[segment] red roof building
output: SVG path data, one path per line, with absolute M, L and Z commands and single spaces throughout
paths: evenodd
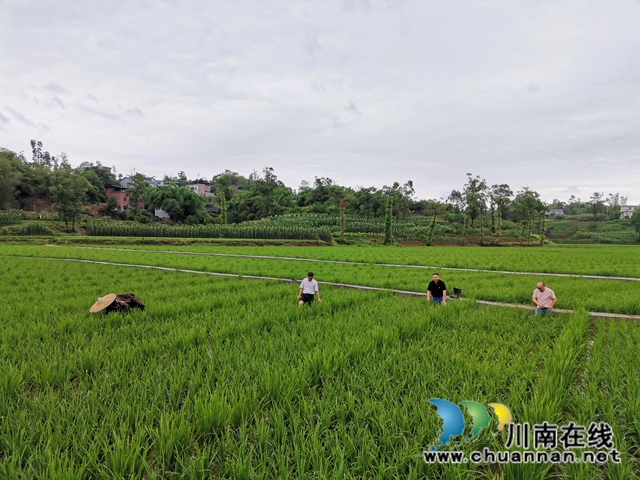
M 118 210 L 123 211 L 128 209 L 130 205 L 130 200 L 128 196 L 125 191 L 125 187 L 117 186 L 110 186 L 105 189 L 105 193 L 108 198 L 112 197 L 117 199 L 118 205 Z M 138 201 L 138 209 L 144 209 L 145 206 L 143 201 Z

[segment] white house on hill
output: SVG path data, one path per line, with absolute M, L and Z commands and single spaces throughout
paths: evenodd
M 638 207 L 639 206 L 626 205 L 622 205 L 620 208 L 620 218 L 622 219 L 626 219 L 631 218 L 634 212 Z
M 204 196 L 211 196 L 215 195 L 210 191 L 210 182 L 203 179 L 199 179 L 190 183 L 187 187 L 199 195 Z

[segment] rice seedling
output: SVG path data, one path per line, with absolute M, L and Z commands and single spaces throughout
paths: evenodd
M 566 473 L 576 478 L 607 478 L 611 479 L 626 478 L 638 478 L 638 469 L 640 465 L 639 433 L 640 403 L 638 395 L 640 387 L 638 372 L 638 359 L 640 355 L 640 326 L 634 322 L 607 322 L 599 319 L 594 326 L 593 336 L 581 381 L 574 385 L 571 392 L 570 411 L 568 418 L 579 424 L 589 425 L 593 422 L 605 422 L 612 427 L 614 448 L 620 453 L 620 463 L 610 462 L 603 464 L 574 464 L 566 466 Z
M 146 265 L 241 275 L 263 276 L 289 279 L 303 277 L 307 271 L 312 270 L 320 281 L 370 286 L 382 288 L 424 292 L 433 270 L 419 270 L 408 268 L 390 268 L 372 265 L 293 262 L 282 260 L 252 258 L 181 255 L 131 251 L 117 251 L 117 261 L 121 263 Z M 576 309 L 583 308 L 590 311 L 619 313 L 634 315 L 640 314 L 640 303 L 639 286 L 637 282 L 629 282 L 569 277 L 547 278 L 534 275 L 509 275 L 463 271 L 441 272 L 451 294 L 453 287 L 462 288 L 465 298 L 532 305 L 531 296 L 537 282 L 545 279 L 558 297 L 557 308 Z M 109 250 L 93 250 L 64 247 L 29 246 L 3 246 L 1 252 L 7 255 L 20 255 L 38 257 L 72 258 L 114 262 L 114 252 Z
M 425 247 L 404 247 L 400 248 L 347 246 L 320 247 L 268 246 L 253 247 L 195 246 L 169 246 L 155 247 L 151 245 L 138 246 L 130 245 L 126 248 L 172 250 L 259 255 L 267 255 L 287 257 L 409 265 L 421 265 L 457 268 L 471 268 L 525 272 L 560 273 L 568 273 L 594 275 L 640 277 L 640 246 L 628 245 L 563 245 L 541 248 L 469 247 L 449 247 L 445 246 Z
M 418 454 L 434 442 L 440 422 L 428 398 L 472 399 L 485 403 L 496 400 L 512 406 L 515 415 L 522 415 L 549 351 L 567 320 L 561 314 L 540 323 L 524 312 L 458 303 L 447 309 L 435 309 L 418 300 L 386 294 L 324 289 L 324 303 L 301 309 L 295 304 L 296 287 L 279 283 L 190 276 L 169 271 L 130 270 L 101 265 L 60 263 L 54 268 L 34 268 L 31 260 L 5 258 L 0 276 L 5 296 L 0 308 L 3 325 L 0 338 L 0 476 L 40 478 L 62 477 L 79 478 L 269 478 L 301 476 L 363 478 L 458 476 L 473 477 L 480 467 L 426 465 Z M 132 291 L 147 304 L 147 310 L 105 316 L 86 313 L 95 298 L 107 291 Z
M 188 248 L 195 251 L 252 252 L 293 256 L 364 260 L 365 265 L 345 265 L 234 258 L 2 245 L 0 328 L 0 478 L 491 478 L 541 478 L 559 476 L 578 478 L 636 478 L 639 464 L 640 386 L 638 367 L 640 328 L 634 322 L 591 322 L 583 311 L 570 316 L 535 317 L 528 311 L 481 306 L 462 300 L 437 309 L 420 299 L 394 296 L 386 292 L 362 292 L 321 286 L 323 303 L 297 308 L 297 285 L 178 273 L 175 268 L 288 278 L 300 277 L 310 269 L 322 280 L 422 291 L 431 272 L 372 265 L 376 263 L 402 263 L 398 252 L 407 251 L 409 260 L 426 250 L 398 249 Z M 429 397 L 507 404 L 517 421 L 589 424 L 604 420 L 612 426 L 622 463 L 549 465 L 426 464 L 419 455 L 435 443 L 442 424 Z M 560 277 L 551 282 L 560 300 L 559 306 L 637 313 L 637 284 Z M 537 277 L 450 271 L 446 284 L 461 286 L 468 297 L 528 303 Z M 133 291 L 148 307 L 128 314 L 90 315 L 87 307 L 107 292 Z M 529 250 L 522 249 L 500 260 L 488 249 L 458 249 L 466 265 L 531 269 Z M 464 451 L 503 448 L 502 438 L 485 431 L 470 443 L 456 438 L 447 447 Z M 71 258 L 169 267 L 169 270 L 134 269 L 108 265 L 56 262 L 36 257 Z M 579 264 L 588 252 L 604 263 L 620 251 L 586 249 L 572 259 L 575 270 L 600 267 Z M 624 273 L 633 274 L 636 260 L 630 259 Z M 571 261 L 557 263 L 571 271 Z

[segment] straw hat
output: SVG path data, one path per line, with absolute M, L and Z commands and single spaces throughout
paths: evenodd
M 113 303 L 116 298 L 116 294 L 111 293 L 106 295 L 103 297 L 99 297 L 97 301 L 93 305 L 90 309 L 90 313 L 95 313 L 103 310 Z

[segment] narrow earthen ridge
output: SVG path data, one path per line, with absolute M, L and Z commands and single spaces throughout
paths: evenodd
M 147 265 L 110 262 L 80 259 L 41 257 L 15 256 L 8 255 L 12 258 L 49 260 L 73 262 L 125 267 L 150 269 L 215 276 L 256 280 L 263 280 L 278 281 L 288 283 L 297 283 L 301 281 L 300 279 L 289 279 L 283 278 L 212 272 Z M 363 291 L 380 291 L 389 292 L 399 295 L 417 297 L 424 297 L 426 293 L 349 284 L 345 284 L 332 282 L 318 282 L 319 284 L 332 286 L 338 288 L 356 289 Z M 633 315 L 602 312 L 588 312 L 591 317 L 615 319 L 622 319 L 640 321 L 640 315 Z M 476 304 L 502 307 L 535 310 L 532 306 L 480 300 L 476 300 Z M 573 310 L 561 309 L 554 309 L 555 312 L 562 313 L 573 313 Z
M 381 267 L 408 268 L 470 272 L 504 274 L 513 275 L 525 275 L 559 277 L 580 278 L 588 279 L 609 280 L 635 282 L 640 281 L 639 277 L 629 277 L 598 275 L 575 274 L 561 273 L 527 272 L 481 269 L 455 267 L 445 267 L 417 265 L 387 264 L 332 260 L 289 257 L 270 256 L 239 254 L 212 253 L 208 252 L 194 252 L 171 250 L 159 250 L 139 249 L 108 247 L 95 247 L 69 246 L 66 248 L 73 248 L 95 250 L 122 251 L 132 252 L 157 253 L 183 255 L 197 255 L 219 257 L 229 257 L 274 260 L 338 264 L 353 265 L 368 265 Z M 45 245 L 47 246 L 58 247 L 58 245 Z

